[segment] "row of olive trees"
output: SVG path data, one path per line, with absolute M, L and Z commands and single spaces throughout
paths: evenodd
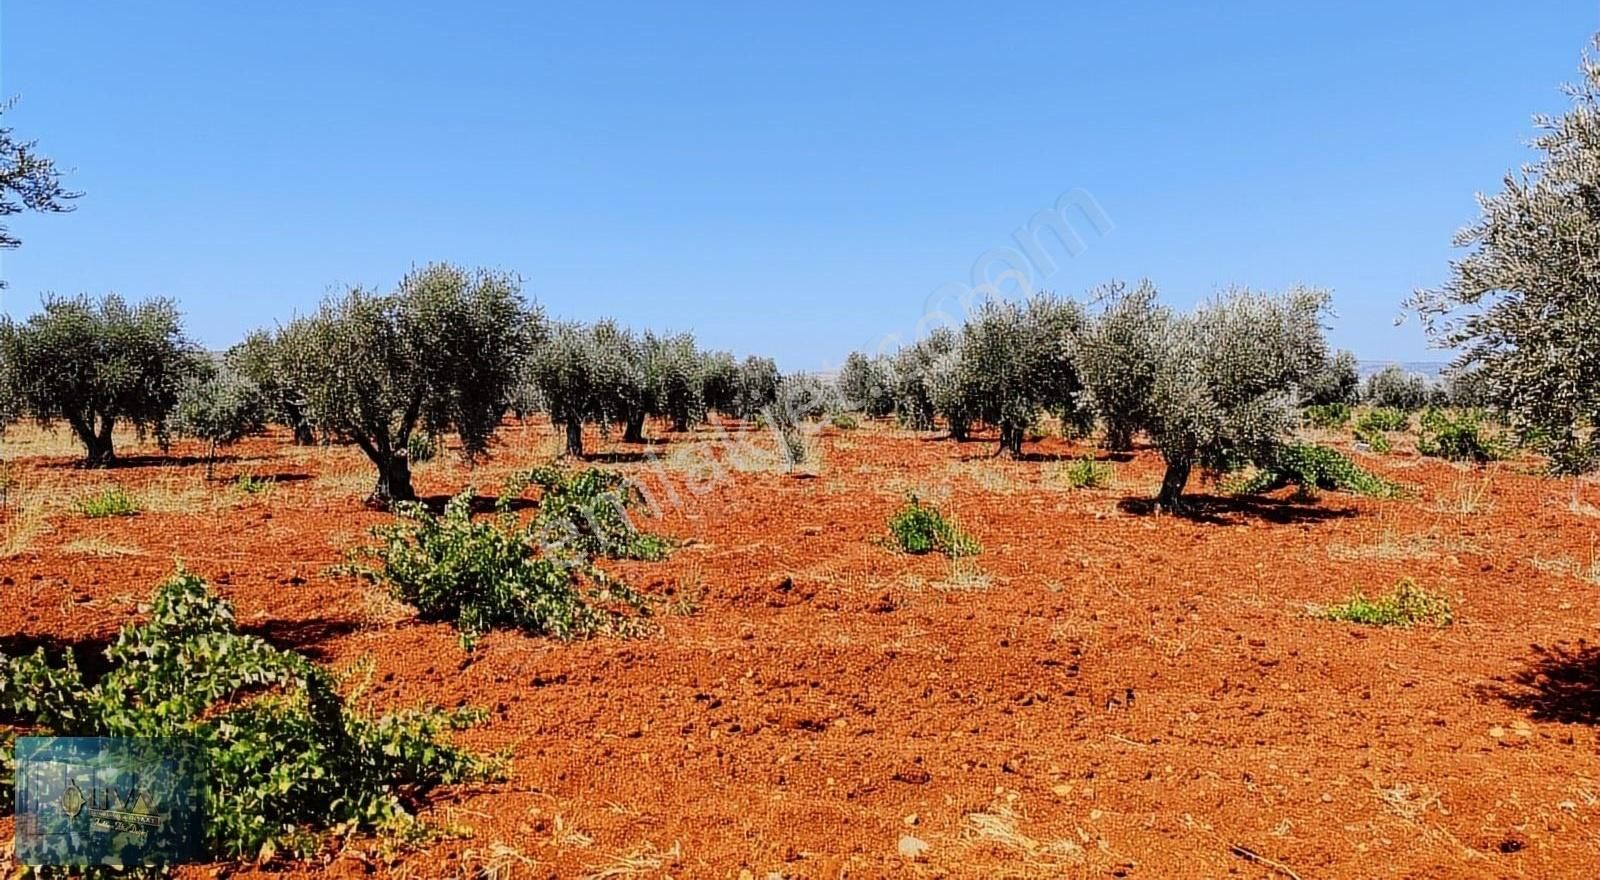
M 118 297 L 47 298 L 40 312 L 21 323 L 0 317 L 0 426 L 19 418 L 66 424 L 83 443 L 88 466 L 108 466 L 114 462 L 113 431 L 120 424 L 154 435 L 165 445 L 173 433 L 202 439 L 214 460 L 217 449 L 275 422 L 290 428 L 299 444 L 322 438 L 356 445 L 378 472 L 372 499 L 383 503 L 414 498 L 408 454 L 414 436 L 454 433 L 469 459 L 483 453 L 506 411 L 544 410 L 566 432 L 568 452 L 581 456 L 583 425 L 622 426 L 625 441 L 642 442 L 646 418 L 662 418 L 681 431 L 715 412 L 746 419 L 773 407 L 782 381 L 772 360 L 699 350 L 691 335 L 636 334 L 607 320 L 590 325 L 553 324 L 524 301 L 515 276 L 436 263 L 409 273 L 390 293 L 357 288 L 325 301 L 316 312 L 269 331 L 254 332 L 219 359 L 212 359 L 185 335 L 178 310 L 168 299 L 131 305 Z
M 1236 289 L 1213 299 L 1187 314 L 1177 314 L 1159 303 L 1154 286 L 1144 281 L 1134 287 L 1113 283 L 1096 292 L 1093 312 L 1073 301 L 1040 294 L 1023 303 L 992 301 L 982 304 L 959 330 L 942 329 L 888 357 L 851 356 L 837 378 L 841 394 L 852 405 L 873 414 L 894 412 L 908 425 L 925 429 L 941 418 L 954 439 L 965 439 L 977 423 L 997 431 L 999 452 L 1020 457 L 1026 430 L 1045 414 L 1055 415 L 1069 432 L 1085 433 L 1099 422 L 1112 449 L 1129 449 L 1137 432 L 1149 435 L 1168 466 L 1157 503 L 1174 510 L 1194 468 L 1220 471 L 1265 458 L 1297 421 L 1297 405 L 1304 390 L 1331 362 L 1322 330 L 1329 297 L 1325 292 L 1297 287 L 1279 296 Z

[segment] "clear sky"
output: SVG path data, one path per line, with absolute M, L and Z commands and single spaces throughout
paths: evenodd
M 554 315 L 696 331 L 703 345 L 775 355 L 786 370 L 827 367 L 891 334 L 910 335 L 936 289 L 967 281 L 975 260 L 1074 189 L 1089 193 L 1113 223 L 1105 232 L 1073 213 L 1083 252 L 1035 264 L 1035 284 L 1074 296 L 1107 279 L 1149 276 L 1180 307 L 1230 283 L 1273 288 L 1299 281 L 1334 290 L 1333 342 L 1369 359 L 1434 359 L 1414 321 L 1394 327 L 1402 297 L 1445 278 L 1452 232 L 1476 214 L 1473 196 L 1526 158 L 1531 113 L 1555 111 L 1600 18 L 1596 2 L 1545 2 L 1176 3 L 818 4 L 335 3 L 293 12 L 283 4 L 2 1 L 0 5 L 0 93 L 21 98 L 4 120 L 67 168 L 84 195 L 75 214 L 10 219 L 24 246 L 2 256 L 7 312 L 28 314 L 45 291 L 169 295 L 180 300 L 194 336 L 213 349 L 314 306 L 327 292 L 352 283 L 390 286 L 413 264 L 442 259 L 521 272 L 527 293 Z

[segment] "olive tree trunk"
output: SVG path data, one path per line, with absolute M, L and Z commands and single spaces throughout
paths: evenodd
M 583 446 L 582 423 L 581 419 L 567 419 L 566 424 L 566 454 L 579 459 L 583 456 Z
M 1158 508 L 1171 512 L 1179 512 L 1182 508 L 1182 495 L 1192 471 L 1193 461 L 1190 456 L 1179 456 L 1167 460 L 1167 465 L 1156 501 Z
M 630 414 L 625 423 L 623 438 L 624 443 L 640 444 L 645 442 L 643 430 L 646 415 L 641 411 Z
M 115 418 L 108 416 L 97 417 L 91 413 L 87 418 L 69 417 L 69 424 L 84 445 L 86 451 L 85 466 L 92 468 L 100 468 L 112 466 L 115 458 L 112 437 Z
M 1023 426 L 1003 422 L 1000 426 L 1000 434 L 998 454 L 1006 454 L 1013 458 L 1020 458 L 1022 454 L 1021 450 L 1024 434 Z

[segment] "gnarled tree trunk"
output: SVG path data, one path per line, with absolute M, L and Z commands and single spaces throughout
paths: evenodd
M 1182 511 L 1182 494 L 1190 476 L 1193 464 L 1192 458 L 1188 456 L 1178 456 L 1167 459 L 1167 466 L 1156 502 L 1158 508 L 1174 513 Z
M 378 462 L 378 478 L 369 502 L 386 506 L 396 502 L 413 501 L 417 497 L 414 490 L 406 452 L 402 449 L 392 452 L 385 461 Z
M 959 419 L 950 419 L 949 434 L 950 438 L 958 442 L 966 442 L 969 438 L 970 425 L 967 421 Z
M 86 419 L 79 417 L 69 417 L 68 422 L 86 448 L 85 466 L 92 468 L 110 467 L 115 459 L 112 437 L 115 418 L 110 416 L 97 417 L 91 412 Z

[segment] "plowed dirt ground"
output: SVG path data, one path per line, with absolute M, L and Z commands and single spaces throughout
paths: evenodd
M 1142 504 L 1160 481 L 1160 458 L 1148 449 L 1115 461 L 1111 488 L 1071 490 L 1063 468 L 1094 448 L 1053 438 L 1028 443 L 1029 461 L 995 460 L 990 442 L 959 443 L 875 425 L 823 433 L 813 474 L 787 475 L 760 454 L 726 452 L 726 438 L 771 445 L 759 432 L 703 430 L 641 447 L 590 439 L 600 458 L 639 478 L 661 509 L 641 526 L 688 542 L 667 561 L 613 566 L 668 607 L 654 636 L 566 643 L 502 632 L 485 639 L 469 661 L 448 625 L 421 624 L 371 587 L 328 570 L 388 516 L 362 507 L 371 472 L 353 449 L 290 447 L 283 436 L 251 440 L 231 451 L 209 483 L 195 448 L 126 448 L 124 466 L 100 473 L 75 469 L 69 445 L 24 429 L 6 440 L 16 485 L 0 528 L 16 555 L 0 559 L 0 632 L 5 648 L 94 643 L 112 636 L 180 559 L 232 601 L 249 629 L 341 669 L 370 663 L 373 707 L 475 704 L 492 715 L 466 742 L 515 755 L 509 783 L 445 793 L 430 810 L 464 835 L 388 862 L 371 842 L 355 841 L 316 865 L 271 866 L 242 873 L 494 877 L 1481 877 L 1596 878 L 1600 863 L 1600 485 L 1538 477 L 1529 461 L 1468 469 L 1402 452 L 1358 460 L 1415 491 L 1397 502 L 1324 494 L 1315 500 L 1202 498 L 1198 519 L 1151 515 Z M 1454 600 L 1456 621 L 1446 628 L 1380 629 L 1321 621 L 1307 607 L 1389 590 L 1403 576 Z M 887 519 L 911 491 L 945 506 L 984 547 L 970 564 L 898 554 L 882 544 Z M 438 497 L 471 485 L 492 496 L 506 475 L 551 453 L 548 427 L 507 425 L 489 463 L 470 471 L 451 454 L 419 468 L 418 491 Z M 113 481 L 142 497 L 146 511 L 130 518 L 84 519 L 72 500 Z M 248 496 L 230 483 L 246 472 L 273 482 L 270 491 Z

